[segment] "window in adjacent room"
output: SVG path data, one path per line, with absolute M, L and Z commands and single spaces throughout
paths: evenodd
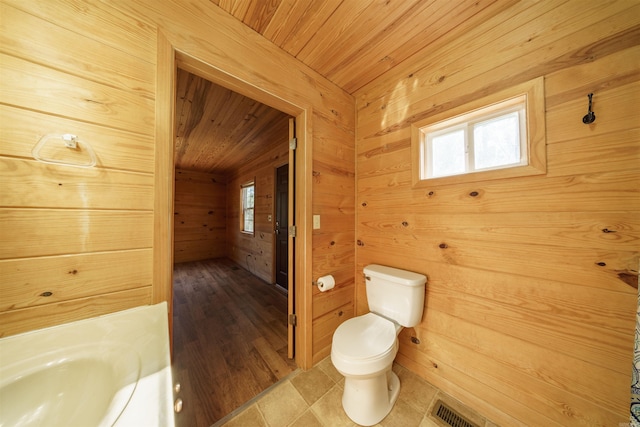
M 537 79 L 519 86 L 461 106 L 451 111 L 445 112 L 412 125 L 412 145 L 414 185 L 419 185 L 425 181 L 429 184 L 494 179 L 544 173 L 546 169 L 544 110 L 542 79 Z
M 241 186 L 241 216 L 240 220 L 241 232 L 254 234 L 254 212 L 255 190 L 255 182 L 249 182 Z

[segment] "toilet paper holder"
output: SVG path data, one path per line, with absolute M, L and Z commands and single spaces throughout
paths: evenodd
M 321 292 L 325 292 L 334 288 L 336 283 L 335 282 L 335 278 L 330 274 L 327 275 L 319 277 L 316 281 L 312 281 L 312 285 L 318 287 L 318 288 Z

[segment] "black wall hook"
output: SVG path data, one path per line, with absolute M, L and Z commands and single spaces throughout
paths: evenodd
M 592 110 L 592 101 L 593 93 L 589 93 L 591 94 L 588 94 L 589 102 L 588 113 L 584 116 L 582 120 L 584 124 L 590 124 L 594 122 L 596 118 L 595 114 Z

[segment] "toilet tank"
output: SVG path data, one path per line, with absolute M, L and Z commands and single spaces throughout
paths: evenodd
M 420 323 L 424 306 L 426 275 L 381 265 L 373 264 L 365 267 L 364 271 L 367 299 L 370 311 L 388 318 L 405 327 L 412 327 Z

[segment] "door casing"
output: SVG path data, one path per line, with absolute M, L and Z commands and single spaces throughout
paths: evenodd
M 288 100 L 285 93 L 280 96 L 265 91 L 235 76 L 232 70 L 219 69 L 189 54 L 187 46 L 183 50 L 167 38 L 162 31 L 158 31 L 156 95 L 156 129 L 154 189 L 154 237 L 152 303 L 166 301 L 169 308 L 169 331 L 172 338 L 173 250 L 174 152 L 173 136 L 174 132 L 175 97 L 176 75 L 178 67 L 243 95 L 270 106 L 295 117 L 297 129 L 297 147 L 295 159 L 296 176 L 295 185 L 296 208 L 293 216 L 297 230 L 295 240 L 295 262 L 289 268 L 289 277 L 294 277 L 295 311 L 297 318 L 297 326 L 294 332 L 295 360 L 297 365 L 303 369 L 309 369 L 312 365 L 312 349 L 311 286 L 312 280 L 311 231 L 311 200 L 312 182 L 309 176 L 312 169 L 311 125 L 309 121 L 312 115 L 309 107 L 302 107 Z

